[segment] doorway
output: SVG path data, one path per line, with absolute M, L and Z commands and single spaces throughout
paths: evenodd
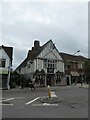
M 67 85 L 70 85 L 69 81 L 69 77 L 67 77 Z
M 47 75 L 47 86 L 50 85 L 51 87 L 51 76 L 49 75 Z

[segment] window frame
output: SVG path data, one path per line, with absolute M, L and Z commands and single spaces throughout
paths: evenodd
M 0 59 L 0 67 L 5 68 L 6 63 L 6 59 Z

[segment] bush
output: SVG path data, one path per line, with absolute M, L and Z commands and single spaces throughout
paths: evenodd
M 11 88 L 15 88 L 16 86 L 16 82 L 12 82 L 11 84 Z
M 10 76 L 10 85 L 14 83 L 12 82 L 16 82 L 14 84 L 16 83 L 16 85 L 20 85 L 20 80 L 19 79 L 20 75 L 16 72 L 12 72 Z

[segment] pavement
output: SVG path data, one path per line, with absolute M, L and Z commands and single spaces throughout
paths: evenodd
M 89 88 L 89 84 L 84 83 L 83 82 L 82 87 L 80 83 L 78 83 L 75 85 L 73 86 L 84 88 Z
M 50 89 L 52 89 L 52 90 L 56 88 L 58 89 L 59 87 L 59 89 L 70 88 L 74 87 L 81 88 L 89 88 L 89 84 L 84 83 L 83 82 L 82 87 L 80 83 L 75 84 L 77 85 L 74 84 L 65 86 L 51 86 Z M 20 90 L 21 89 L 22 90 L 18 85 L 16 88 L 10 89 L 13 90 Z M 47 87 L 38 87 L 36 85 L 36 90 L 37 88 L 40 89 L 38 88 L 46 90 L 44 89 L 46 88 L 47 91 Z M 24 89 L 30 89 L 28 87 L 24 87 Z M 1 88 L 0 88 L 1 91 L 3 89 Z

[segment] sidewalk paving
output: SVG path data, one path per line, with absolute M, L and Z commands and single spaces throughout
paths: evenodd
M 89 84 L 83 83 L 81 87 L 81 84 L 80 83 L 76 84 L 77 87 L 88 88 L 89 88 Z
M 77 88 L 75 87 L 80 88 L 89 88 L 89 84 L 84 83 L 83 82 L 82 87 L 80 83 L 77 83 L 75 86 L 75 84 L 63 86 L 51 86 L 50 89 L 53 90 L 58 89 L 56 90 L 60 89 L 71 88 Z M 15 88 L 9 89 L 8 91 L 14 90 L 12 91 L 19 91 L 17 90 L 21 91 L 29 90 L 30 92 L 30 88 L 28 87 L 24 87 L 24 89 L 23 90 L 18 86 Z M 47 87 L 36 87 L 36 90 L 47 90 Z M 1 87 L 0 90 L 2 90 Z

